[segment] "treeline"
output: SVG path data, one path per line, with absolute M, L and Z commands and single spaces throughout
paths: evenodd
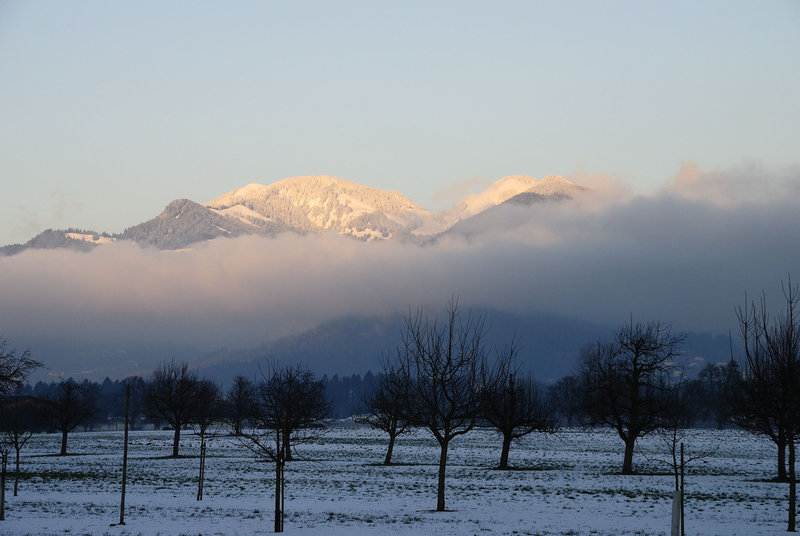
M 32 397 L 42 400 L 57 398 L 57 393 L 66 389 L 68 385 L 76 385 L 81 394 L 81 401 L 91 407 L 77 427 L 81 430 L 116 429 L 121 428 L 124 417 L 125 385 L 132 385 L 131 398 L 131 429 L 156 428 L 164 424 L 163 420 L 148 414 L 144 409 L 143 386 L 148 381 L 146 377 L 133 376 L 123 380 L 106 378 L 101 382 L 86 380 L 78 382 L 71 378 L 57 382 L 38 382 L 21 386 L 8 395 L 14 397 Z M 695 379 L 687 380 L 683 384 L 693 426 L 723 428 L 734 426 L 727 394 L 734 385 L 732 378 L 742 373 L 736 360 L 726 363 L 708 364 L 700 371 Z M 361 415 L 367 410 L 365 403 L 384 374 L 369 371 L 365 374 L 321 376 L 326 398 L 330 403 L 330 418 L 341 419 Z M 554 383 L 538 385 L 546 394 L 555 411 L 558 425 L 572 427 L 581 425 L 577 375 L 569 375 Z M 42 430 L 56 431 L 54 427 L 43 426 Z
M 39 382 L 19 386 L 4 397 L 0 396 L 0 401 L 23 400 L 50 409 L 44 413 L 26 421 L 38 432 L 72 431 L 76 429 L 86 431 L 102 429 L 121 429 L 124 421 L 126 385 L 131 387 L 129 423 L 132 430 L 158 428 L 168 425 L 166 419 L 147 405 L 145 395 L 152 377 L 133 376 L 123 380 L 106 378 L 101 382 L 86 380 L 78 382 L 71 378 L 57 382 Z M 365 397 L 372 389 L 377 377 L 368 371 L 363 377 L 358 374 L 347 376 L 322 376 L 321 381 L 325 398 L 330 404 L 329 419 L 344 419 L 363 411 Z M 191 405 L 208 403 L 196 393 L 187 403 Z M 215 387 L 224 401 L 230 396 L 230 391 Z M 211 380 L 197 378 L 198 383 L 205 384 Z M 192 428 L 188 421 L 182 425 L 186 428 Z M 233 383 L 241 382 L 243 378 L 239 377 Z M 38 425 L 31 425 L 38 420 Z

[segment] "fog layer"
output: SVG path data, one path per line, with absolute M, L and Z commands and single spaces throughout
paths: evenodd
M 796 172 L 768 175 L 756 167 L 726 172 L 703 173 L 687 164 L 678 176 L 654 196 L 634 196 L 623 188 L 615 194 L 597 190 L 579 201 L 497 209 L 474 222 L 465 235 L 449 235 L 425 246 L 395 241 L 363 242 L 336 235 L 253 237 L 214 240 L 183 251 L 157 251 L 122 242 L 100 247 L 87 254 L 61 250 L 32 250 L 0 260 L 0 334 L 19 347 L 34 346 L 38 337 L 64 337 L 74 341 L 115 342 L 147 341 L 191 345 L 200 349 L 251 346 L 308 329 L 326 320 L 349 314 L 370 315 L 401 311 L 420 305 L 439 308 L 454 294 L 464 303 L 511 311 L 536 310 L 561 314 L 613 326 L 630 318 L 667 320 L 680 330 L 722 332 L 736 328 L 733 307 L 743 302 L 745 291 L 779 297 L 780 281 L 793 272 L 800 281 L 800 215 Z

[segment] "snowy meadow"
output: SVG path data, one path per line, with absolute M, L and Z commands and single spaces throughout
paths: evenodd
M 386 446 L 386 435 L 342 420 L 310 443 L 298 446 L 297 459 L 286 464 L 285 531 L 297 534 L 370 534 L 669 535 L 673 478 L 663 443 L 654 436 L 640 440 L 634 460 L 637 475 L 620 475 L 623 445 L 613 431 L 568 429 L 553 435 L 534 434 L 514 444 L 509 461 L 515 470 L 496 471 L 500 453 L 500 436 L 489 430 L 478 429 L 452 442 L 447 469 L 447 512 L 435 512 L 438 446 L 428 432 L 419 429 L 398 438 L 392 466 L 381 466 Z M 12 496 L 13 474 L 6 483 L 6 521 L 0 522 L 0 533 L 7 535 L 94 534 L 125 535 L 199 535 L 268 534 L 273 530 L 274 465 L 258 461 L 234 438 L 225 435 L 208 443 L 203 501 L 196 501 L 200 440 L 187 431 L 181 442 L 181 458 L 171 459 L 171 431 L 135 431 L 130 434 L 125 526 L 118 526 L 122 468 L 123 432 L 117 431 L 74 433 L 70 437 L 70 456 L 57 456 L 60 435 L 36 434 L 22 452 L 19 496 Z M 707 454 L 686 467 L 686 533 L 690 535 L 764 535 L 785 533 L 788 484 L 770 482 L 776 467 L 776 448 L 767 440 L 736 430 L 691 430 L 686 440 L 687 455 Z

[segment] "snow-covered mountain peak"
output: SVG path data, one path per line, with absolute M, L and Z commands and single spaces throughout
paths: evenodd
M 240 203 L 249 199 L 264 197 L 269 187 L 258 183 L 250 183 L 243 187 L 234 190 L 216 198 L 208 203 L 207 206 L 212 207 L 229 207 Z
M 570 197 L 579 191 L 584 189 L 559 176 L 549 175 L 540 180 L 529 176 L 521 175 L 513 175 L 504 177 L 495 182 L 484 191 L 478 194 L 471 195 L 458 204 L 455 209 L 458 216 L 461 219 L 477 214 L 493 206 L 499 205 L 515 196 L 525 192 L 530 192 L 545 195 L 565 194 Z
M 217 213 L 257 227 L 261 221 L 279 222 L 297 231 L 315 233 L 332 231 L 365 239 L 387 238 L 397 234 L 408 233 L 424 224 L 430 213 L 398 192 L 376 189 L 327 175 L 287 178 L 269 185 L 251 184 L 228 193 L 210 202 L 205 206 Z

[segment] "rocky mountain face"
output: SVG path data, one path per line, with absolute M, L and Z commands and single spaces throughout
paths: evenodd
M 548 176 L 540 180 L 525 176 L 517 175 L 499 179 L 482 193 L 469 196 L 450 210 L 432 213 L 398 192 L 368 187 L 334 177 L 314 176 L 288 178 L 269 185 L 253 183 L 225 194 L 203 205 L 186 199 L 173 201 L 155 218 L 128 228 L 119 235 L 113 236 L 86 231 L 47 230 L 25 244 L 16 244 L 0 248 L 0 255 L 12 255 L 30 248 L 66 248 L 84 250 L 115 240 L 130 240 L 139 244 L 164 249 L 181 249 L 195 243 L 222 237 L 234 237 L 248 234 L 273 235 L 284 232 L 294 232 L 300 234 L 333 232 L 363 240 L 395 239 L 425 241 L 447 232 L 451 233 L 480 224 L 480 216 L 497 207 L 509 204 L 532 206 L 541 201 L 563 201 L 581 194 L 585 189 L 561 177 Z

